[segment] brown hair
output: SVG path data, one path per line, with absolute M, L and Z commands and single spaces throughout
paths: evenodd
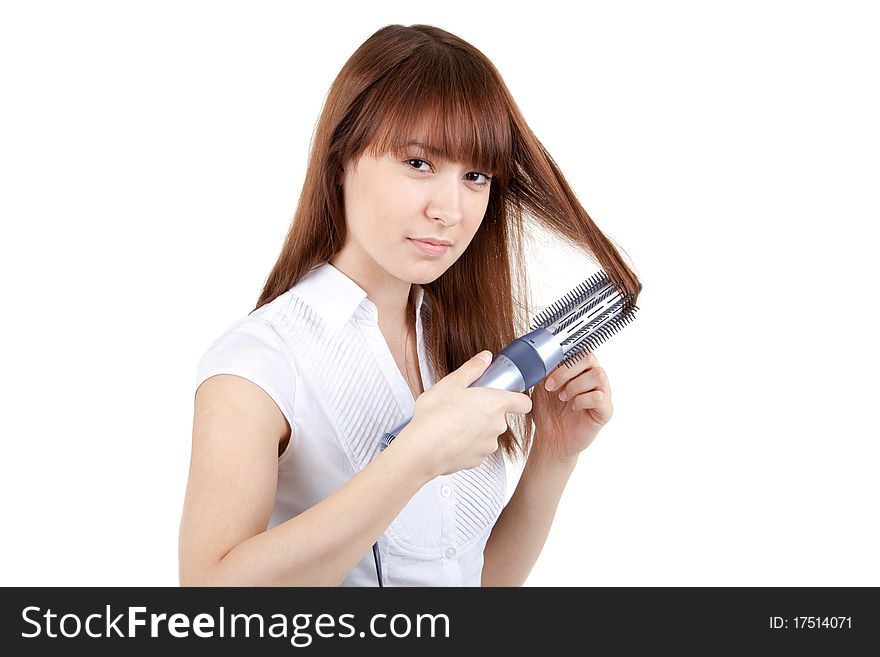
M 368 151 L 373 157 L 396 151 L 412 138 L 436 149 L 445 160 L 472 163 L 493 174 L 486 214 L 467 250 L 439 278 L 422 286 L 425 294 L 424 337 L 438 380 L 484 349 L 497 353 L 529 328 L 528 286 L 523 247 L 525 211 L 566 244 L 586 251 L 621 289 L 638 297 L 642 283 L 579 203 L 553 159 L 527 125 L 496 68 L 478 49 L 447 31 L 429 25 L 388 25 L 375 32 L 350 57 L 330 87 L 313 139 L 301 198 L 277 261 L 268 277 L 254 311 L 287 291 L 314 267 L 331 260 L 345 243 L 346 223 L 339 174 L 345 164 Z M 526 454 L 531 450 L 532 413 L 514 416 L 513 426 L 498 438 L 506 455 Z

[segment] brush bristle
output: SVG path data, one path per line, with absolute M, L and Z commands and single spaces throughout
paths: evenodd
M 532 322 L 532 330 L 547 326 L 557 319 L 583 303 L 584 299 L 591 298 L 600 290 L 611 284 L 605 272 L 600 271 L 569 292 L 566 296 L 559 300 L 539 314 Z
M 610 309 L 609 315 L 600 325 L 590 329 L 589 325 L 567 340 L 568 344 L 575 343 L 566 353 L 566 357 L 562 360 L 561 364 L 569 367 L 589 353 L 593 351 L 601 344 L 633 320 L 638 307 L 632 303 L 632 296 L 630 295 Z
M 543 328 L 549 330 L 557 337 L 564 353 L 562 363 L 569 366 L 595 349 L 633 319 L 638 307 L 633 303 L 634 295 L 625 295 L 609 278 L 605 272 L 600 270 L 537 316 L 532 323 L 532 330 Z

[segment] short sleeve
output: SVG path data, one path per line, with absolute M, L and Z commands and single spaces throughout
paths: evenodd
M 292 429 L 297 374 L 294 361 L 284 341 L 272 325 L 260 318 L 249 317 L 233 324 L 209 347 L 198 363 L 194 391 L 205 379 L 218 374 L 231 374 L 246 378 L 260 387 L 274 400 Z

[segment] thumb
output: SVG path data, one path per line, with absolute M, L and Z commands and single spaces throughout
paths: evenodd
M 480 352 L 471 358 L 469 362 L 473 361 L 478 363 L 481 371 L 485 369 L 492 361 L 493 357 L 492 351 L 485 350 Z
M 477 379 L 486 369 L 491 362 L 493 357 L 491 351 L 485 350 L 472 357 L 461 366 L 456 372 L 461 373 L 461 377 L 464 379 L 464 383 L 468 385 Z

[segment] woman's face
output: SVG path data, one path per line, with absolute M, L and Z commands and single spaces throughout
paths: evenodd
M 368 272 L 372 272 L 377 265 L 396 278 L 411 283 L 426 284 L 441 276 L 464 252 L 481 224 L 488 204 L 491 172 L 480 171 L 471 165 L 445 161 L 415 145 L 410 145 L 400 157 L 389 154 L 376 158 L 365 152 L 357 161 L 346 166 L 343 176 L 343 195 L 348 232 L 343 251 Z M 447 242 L 447 246 L 433 247 L 429 244 L 419 243 L 418 239 L 436 242 Z

